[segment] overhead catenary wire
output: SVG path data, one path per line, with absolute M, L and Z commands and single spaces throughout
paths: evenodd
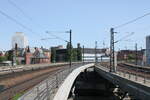
M 69 43 L 70 42 L 66 40 L 56 35 L 55 35 L 48 31 L 45 32 L 49 34 L 50 34 L 50 35 L 59 40 Z
M 115 43 L 122 41 L 126 39 L 134 34 L 134 32 L 130 32 L 132 33 L 128 34 L 125 36 L 114 42 Z
M 19 12 L 27 19 L 31 22 L 33 23 L 31 24 L 35 24 L 33 25 L 40 27 L 38 26 L 42 27 L 42 25 L 34 21 L 32 17 L 31 17 L 19 6 L 12 0 L 8 0 L 9 3 L 17 9 L 18 9 Z
M 9 3 L 17 9 L 19 10 L 19 12 L 23 14 L 28 20 L 32 21 L 32 18 L 27 15 L 17 4 L 12 1 L 14 0 L 8 0 Z
M 70 33 L 70 31 L 48 31 L 46 32 L 53 33 Z
M 4 12 L 0 10 L 0 14 L 4 16 L 10 20 L 14 22 L 18 25 L 27 30 L 33 33 L 36 33 L 34 31 L 20 22 L 15 19 Z
M 149 15 L 150 15 L 150 11 L 149 13 L 147 13 L 141 16 L 127 22 L 122 24 L 115 27 L 113 28 L 115 29 L 120 28 L 132 23 L 136 22 L 136 21 L 141 19 Z
M 43 38 L 40 40 L 44 40 L 53 39 L 58 39 L 56 38 Z
M 8 0 L 9 3 L 17 9 L 29 20 L 33 22 L 32 18 L 27 15 L 15 2 L 12 1 L 14 0 Z M 50 34 L 54 37 L 56 38 L 44 38 L 40 40 L 53 39 L 57 39 L 67 42 L 69 42 L 53 34 Z M 49 33 L 55 32 L 60 33 L 64 33 L 64 31 L 49 31 Z M 37 26 L 39 26 L 38 24 Z M 41 26 L 41 25 L 40 24 L 40 26 Z M 66 30 L 66 32 L 67 32 L 67 31 Z

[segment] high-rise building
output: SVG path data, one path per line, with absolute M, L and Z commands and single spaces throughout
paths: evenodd
M 15 47 L 17 43 L 17 47 L 20 48 L 24 48 L 28 46 L 28 41 L 26 36 L 21 32 L 16 32 L 14 36 L 12 38 L 12 48 L 16 48 Z
M 147 36 L 146 39 L 146 61 L 147 65 L 150 65 L 150 36 Z

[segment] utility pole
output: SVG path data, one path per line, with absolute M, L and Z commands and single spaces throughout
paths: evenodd
M 97 55 L 97 41 L 95 41 L 95 63 L 96 65 L 98 61 L 96 60 L 98 60 Z
M 105 42 L 103 40 L 103 48 L 105 48 Z
M 137 66 L 138 60 L 138 55 L 137 46 L 137 42 L 135 45 L 135 52 L 136 50 L 135 59 L 135 63 Z
M 83 44 L 82 54 L 83 58 L 82 56 L 82 61 L 84 65 L 84 46 Z
M 17 53 L 18 45 L 19 44 L 15 43 L 15 48 L 13 48 L 13 54 L 12 65 L 13 67 L 16 63 L 16 57 Z
M 72 46 L 71 48 L 72 44 L 72 32 L 71 28 L 69 32 L 70 36 L 70 69 L 72 65 Z
M 110 72 L 113 72 L 111 71 L 115 72 L 115 63 L 114 59 L 115 55 L 114 52 L 115 54 L 114 49 L 114 35 L 115 31 L 114 33 L 114 28 L 111 28 L 110 31 L 111 35 L 110 42 Z

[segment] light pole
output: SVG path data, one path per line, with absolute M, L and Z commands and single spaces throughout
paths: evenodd
M 69 47 L 70 51 L 69 49 L 70 55 L 69 54 L 70 57 L 69 62 L 70 68 L 71 70 L 72 64 L 72 30 L 70 28 L 70 30 L 65 32 L 65 33 L 69 33 L 69 38 L 70 36 L 69 41 L 65 41 L 69 43 L 70 49 Z
M 13 66 L 17 65 L 16 64 L 16 59 L 17 53 L 18 45 L 19 44 L 15 43 L 15 48 L 13 48 L 12 52 L 13 50 L 13 54 L 12 65 Z
M 135 65 L 138 65 L 138 53 L 137 46 L 137 42 L 135 45 Z
M 83 66 L 84 64 L 84 44 L 83 47 L 82 54 L 83 58 L 82 56 Z
M 70 66 L 71 69 L 72 64 L 72 30 L 70 28 L 69 32 L 65 32 L 70 34 L 70 43 L 69 41 L 70 49 L 70 62 L 69 60 L 70 64 L 69 62 Z
M 70 30 L 70 67 L 71 69 L 72 61 L 72 47 L 71 49 L 72 43 L 72 30 Z
M 97 54 L 97 41 L 95 41 L 95 63 L 96 65 L 98 61 Z

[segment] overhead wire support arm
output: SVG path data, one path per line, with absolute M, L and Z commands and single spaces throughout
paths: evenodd
M 131 32 L 131 33 L 123 37 L 116 41 L 113 42 L 115 43 L 119 43 L 117 42 L 123 41 L 127 38 L 133 35 L 134 33 L 135 32 Z
M 61 38 L 62 37 L 59 37 L 55 35 L 48 31 L 46 31 L 46 33 L 51 35 L 51 36 L 55 37 L 55 39 L 61 40 L 68 43 L 70 42 L 66 40 Z
M 69 41 L 65 40 L 60 37 L 57 36 L 51 33 L 54 31 L 47 31 L 45 32 L 56 38 L 57 39 L 64 41 L 68 43 L 69 43 L 70 49 L 69 54 L 70 52 L 70 58 L 69 62 L 70 68 L 71 70 L 72 62 L 72 30 L 70 29 L 69 31 L 61 32 L 58 33 L 69 33 L 70 37 L 69 35 Z
M 53 39 L 58 39 L 56 38 L 43 38 L 40 40 L 44 40 Z

